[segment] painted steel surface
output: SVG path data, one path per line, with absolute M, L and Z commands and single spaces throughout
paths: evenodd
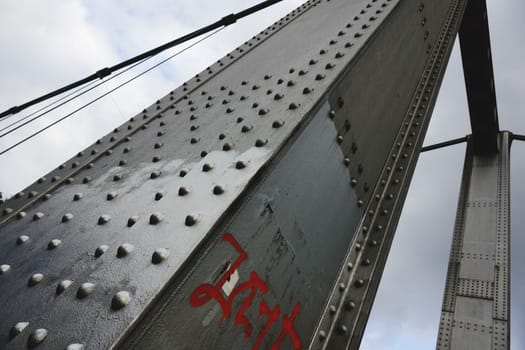
M 437 349 L 509 349 L 510 333 L 510 234 L 509 223 L 510 201 L 509 182 L 510 167 L 509 160 L 510 140 L 508 131 L 498 134 L 498 154 L 478 154 L 470 139 L 466 154 L 448 270 L 447 280 L 442 309 Z
M 418 2 L 414 1 L 310 0 L 87 149 L 1 206 L 0 346 L 10 349 L 30 347 L 47 348 L 171 348 L 357 348 L 380 278 L 400 212 L 464 6 L 464 1 Z

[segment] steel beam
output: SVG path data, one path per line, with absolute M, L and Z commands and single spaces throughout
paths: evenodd
M 499 131 L 499 127 L 493 70 L 487 12 L 486 0 L 469 0 L 465 12 L 459 33 L 461 51 L 472 132 L 472 141 L 474 149 L 479 153 L 492 152 L 497 152 L 497 135 Z
M 509 218 L 510 209 L 509 174 L 509 157 L 510 137 L 508 132 L 498 133 L 498 152 L 494 154 L 477 154 L 473 140 L 469 140 L 466 154 L 450 257 L 437 344 L 439 350 L 451 349 L 502 350 L 510 348 L 510 241 Z
M 341 349 L 358 347 L 373 301 L 466 2 L 459 0 L 425 2 L 385 0 L 310 0 L 134 117 L 120 127 L 3 204 L 0 225 L 0 311 L 0 347 L 11 349 L 35 346 L 44 349 L 61 349 L 73 344 L 87 348 L 226 349 Z

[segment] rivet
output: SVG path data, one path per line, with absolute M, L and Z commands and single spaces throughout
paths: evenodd
M 28 194 L 28 198 L 32 198 L 36 196 L 37 194 L 38 196 L 38 192 L 36 191 L 30 191 Z
M 375 230 L 377 231 L 381 231 L 383 228 L 383 226 L 381 225 L 376 225 Z
M 67 344 L 66 350 L 84 350 L 85 348 L 84 344 L 78 343 L 73 343 L 68 345 Z
M 66 213 L 65 216 L 64 214 L 61 220 L 63 223 L 68 222 L 73 219 L 74 215 L 70 213 Z
M 337 329 L 338 333 L 343 334 L 344 334 L 347 332 L 347 328 L 346 325 L 342 324 L 337 327 Z
M 330 40 L 329 43 L 329 45 L 335 45 L 337 42 L 337 40 Z
M 295 84 L 296 83 L 292 80 L 290 80 L 287 82 L 287 86 L 290 87 L 294 86 Z
M 28 283 L 27 283 L 29 287 L 35 286 L 36 285 L 42 281 L 44 277 L 44 275 L 40 273 L 35 273 L 29 278 Z
M 224 193 L 224 191 L 223 187 L 222 187 L 218 185 L 214 186 L 213 190 L 213 194 L 218 195 L 219 195 L 223 193 Z
M 267 73 L 264 77 L 264 80 L 269 80 L 272 76 L 268 74 Z
M 290 68 L 289 71 L 290 75 L 291 74 L 295 72 L 295 69 L 294 68 Z
M 110 155 L 114 152 L 110 149 L 106 151 L 105 154 L 107 156 L 108 156 Z M 116 139 L 114 137 L 111 137 L 110 141 L 112 142 Z
M 306 70 L 300 70 L 298 73 L 299 76 L 302 76 L 306 75 L 308 71 Z
M 324 330 L 320 330 L 322 331 L 319 331 L 319 338 L 322 342 L 326 337 L 326 332 Z
M 32 220 L 35 221 L 42 219 L 44 217 L 44 213 L 40 212 L 37 212 L 33 215 Z
M 355 306 L 355 302 L 351 301 L 348 301 L 345 305 L 346 309 L 349 311 L 354 309 L 356 305 Z
M 242 169 L 246 167 L 246 166 L 245 162 L 241 161 L 237 161 L 235 164 L 236 169 Z
M 277 84 L 281 84 L 285 81 L 281 78 L 280 78 L 277 80 Z
M 124 243 L 118 247 L 117 250 L 117 255 L 116 253 L 117 258 L 121 258 L 125 257 L 131 253 L 134 249 L 134 247 L 132 244 L 128 243 Z
M 364 266 L 369 266 L 371 263 L 370 259 L 366 258 L 367 259 L 362 260 L 361 264 Z
M 181 177 L 185 177 L 187 174 L 187 170 L 180 170 L 179 175 Z
M 281 93 L 276 93 L 274 96 L 274 100 L 280 100 L 285 96 Z
M 260 86 L 258 85 L 253 85 L 252 88 L 252 90 L 256 90 L 260 88 Z
M 131 150 L 131 148 L 130 147 L 126 147 L 123 149 L 123 153 L 125 154 L 130 152 Z
M 348 271 L 352 270 L 353 266 L 353 265 L 350 261 L 347 265 L 347 270 L 350 270 Z
M 195 217 L 191 215 L 187 215 L 185 219 L 185 225 L 188 226 L 193 226 L 197 221 L 197 219 Z
M 42 177 L 38 179 L 38 183 L 40 183 L 40 184 L 46 181 L 46 178 L 44 177 Z
M 157 137 L 160 137 L 164 135 L 165 133 L 165 131 L 158 131 L 157 133 Z
M 339 283 L 339 284 L 338 286 L 340 291 L 344 291 L 346 286 L 345 285 L 344 283 Z
M 366 234 L 368 231 L 368 227 L 367 226 L 363 226 L 362 230 L 363 234 Z
M 206 157 L 207 153 L 207 151 L 201 151 L 200 155 L 202 158 Z
M 57 239 L 52 239 L 48 244 L 48 250 L 52 250 L 56 248 L 61 244 L 61 240 Z
M 321 74 L 317 74 L 315 78 L 315 80 L 319 81 L 320 80 L 324 79 L 325 77 L 325 75 Z
M 191 144 L 195 144 L 199 142 L 199 138 L 196 138 L 194 137 L 190 139 L 190 142 Z
M 79 201 L 83 196 L 83 194 L 81 193 L 76 193 L 73 198 L 74 201 Z
M 29 322 L 18 322 L 12 327 L 9 333 L 9 339 L 13 339 L 14 338 L 22 332 L 29 324 Z
M 205 163 L 202 168 L 203 173 L 204 172 L 208 172 L 212 170 L 213 168 L 213 166 L 208 163 Z
M 127 305 L 131 300 L 131 297 L 129 292 L 125 291 L 118 291 L 113 297 L 111 303 L 111 307 L 113 310 L 117 310 L 121 309 Z
M 98 258 L 104 254 L 109 248 L 109 246 L 107 245 L 100 245 L 100 246 L 96 248 L 94 255 L 97 259 Z
M 222 133 L 220 133 L 218 138 L 220 139 L 218 140 L 222 140 L 226 138 L 226 135 Z
M 119 174 L 117 174 L 113 176 L 113 181 L 120 181 L 122 178 L 123 177 Z
M 76 296 L 78 299 L 82 299 L 92 294 L 96 286 L 96 284 L 87 282 L 85 283 L 84 283 L 79 287 L 77 291 Z
M 289 108 L 290 110 L 294 110 L 298 108 L 298 105 L 295 103 L 293 102 L 289 104 Z
M 160 213 L 154 213 L 150 215 L 149 222 L 150 225 L 156 225 L 160 223 L 164 218 L 162 214 Z
M 92 178 L 89 176 L 87 176 L 83 178 L 82 183 L 85 184 L 86 184 L 92 181 Z
M 0 275 L 7 273 L 10 269 L 10 265 L 5 264 L 1 264 L 3 265 L 0 265 Z
M 150 178 L 153 179 L 157 178 L 161 175 L 161 171 L 157 170 L 156 170 L 152 172 L 151 171 Z
M 111 220 L 111 217 L 109 215 L 105 214 L 99 217 L 97 222 L 99 226 L 100 225 L 103 225 L 107 223 Z
M 333 56 L 337 59 L 342 58 L 344 55 L 345 54 L 341 52 L 337 52 L 335 56 Z
M 262 147 L 267 144 L 267 140 L 265 140 L 257 139 L 255 143 L 255 146 L 258 147 Z
M 193 121 L 197 119 L 199 117 L 193 114 L 190 116 L 190 121 Z
M 23 244 L 28 241 L 30 237 L 26 235 L 22 235 L 17 238 L 16 244 L 19 245 Z
M 327 63 L 329 64 L 326 64 L 325 69 L 331 69 L 335 67 L 335 64 L 331 63 Z
M 160 161 L 161 159 L 161 157 L 159 156 L 155 156 L 151 159 L 153 160 L 151 161 L 155 163 Z
M 312 92 L 312 89 L 308 88 L 310 87 L 305 87 L 303 90 L 303 94 L 308 94 Z
M 364 280 L 360 279 L 358 279 L 354 282 L 354 286 L 357 288 L 359 288 L 363 286 L 364 284 Z
M 129 219 L 128 217 L 127 226 L 127 227 L 131 227 L 132 226 L 139 220 L 139 216 L 135 216 L 137 215 L 133 216 L 132 215 Z
M 114 191 L 107 193 L 106 199 L 109 201 L 115 199 L 117 197 L 118 193 Z
M 228 99 L 224 99 L 222 102 L 223 105 L 227 104 L 231 102 L 232 101 Z
M 329 309 L 330 313 L 335 314 L 335 313 L 337 310 L 335 306 L 336 305 L 330 305 Z
M 86 167 L 86 169 L 92 169 L 94 167 L 94 163 L 90 162 Z
M 46 201 L 52 197 L 53 196 L 49 193 L 45 194 L 42 198 L 43 201 Z
M 17 219 L 20 220 L 24 218 L 26 216 L 26 212 L 22 211 L 17 214 Z
M 266 115 L 269 111 L 269 109 L 265 108 L 267 109 L 262 108 L 264 109 L 259 109 L 258 114 L 261 115 Z
M 154 195 L 156 196 L 154 197 L 156 201 L 161 200 L 164 195 L 164 193 L 162 192 L 158 192 Z
M 34 330 L 29 336 L 27 344 L 29 348 L 34 348 L 38 346 L 44 341 L 47 336 L 48 331 L 47 330 L 43 328 L 39 328 L 39 329 Z
M 56 182 L 61 178 L 58 176 L 54 176 L 51 178 L 51 182 Z
M 225 143 L 222 148 L 224 152 L 225 151 L 230 151 L 233 147 L 234 146 L 230 143 Z
M 360 243 L 356 243 L 355 248 L 356 251 L 360 251 L 362 248 Z
M 152 259 L 151 260 L 153 264 L 159 264 L 161 263 L 169 257 L 169 250 L 165 248 L 157 248 L 152 255 Z

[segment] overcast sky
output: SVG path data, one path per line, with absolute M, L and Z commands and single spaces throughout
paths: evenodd
M 0 110 L 6 109 L 165 42 L 231 13 L 254 4 L 259 0 L 181 0 L 119 1 L 97 0 L 86 1 L 74 0 L 1 0 L 0 5 Z M 434 349 L 435 345 L 465 146 L 459 145 L 421 155 L 361 349 Z M 0 190 L 6 195 L 14 194 L 129 118 L 300 4 L 301 0 L 286 0 L 280 4 L 224 30 L 123 89 L 12 151 L 0 157 Z M 525 109 L 525 45 L 523 41 L 525 4 L 524 0 L 488 1 L 489 16 L 500 124 L 501 128 L 525 135 L 525 121 L 522 114 Z M 521 275 L 525 261 L 524 214 L 525 185 L 520 180 L 525 177 L 525 143 L 516 142 L 512 149 L 512 312 L 512 349 L 525 349 L 525 304 L 521 299 L 525 293 L 525 278 Z M 457 46 L 453 53 L 425 143 L 430 144 L 470 134 L 468 112 L 459 52 Z M 52 114 L 33 126 L 0 138 L 0 150 L 131 76 L 131 74 L 114 78 L 106 88 L 99 89 L 57 114 Z M 28 113 L 0 122 L 0 130 Z M 163 58 L 178 50 L 170 50 Z

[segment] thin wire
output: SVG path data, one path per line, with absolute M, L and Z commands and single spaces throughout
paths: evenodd
M 103 94 L 80 107 L 70 113 L 32 134 L 0 152 L 0 155 L 2 155 L 32 138 L 62 121 L 68 118 L 76 113 L 92 104 L 106 96 L 125 85 L 147 73 L 157 67 L 176 56 L 182 53 L 224 29 L 226 27 L 222 27 L 209 34 L 183 49 L 156 64 L 124 82 L 112 89 Z
M 102 81 L 88 89 L 84 91 L 54 107 L 50 109 L 14 128 L 0 135 L 0 139 L 1 138 L 11 133 L 41 117 L 64 105 L 69 102 L 85 94 L 103 84 L 119 76 L 141 64 L 154 57 L 155 56 L 151 56 L 141 61 L 134 64 L 134 65 L 130 66 L 116 74 L 107 79 Z M 19 123 L 16 122 L 0 130 L 0 132 L 13 125 Z M 28 118 L 26 117 L 18 122 Z M 82 87 L 85 88 L 86 86 Z

